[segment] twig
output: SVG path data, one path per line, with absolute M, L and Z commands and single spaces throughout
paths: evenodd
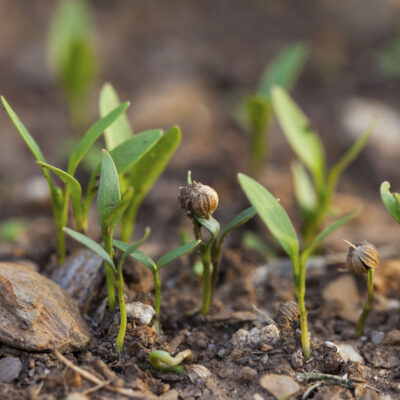
M 100 379 L 91 373 L 77 366 L 65 357 L 58 351 L 54 350 L 53 355 L 70 368 L 77 372 L 83 377 L 93 383 L 97 385 L 103 385 L 103 388 L 110 391 L 115 392 L 130 398 L 138 400 L 149 400 L 156 399 L 156 397 L 150 394 L 144 394 L 143 392 L 135 391 L 130 389 L 122 388 L 118 388 L 110 385 L 109 382 Z
M 83 395 L 87 395 L 94 392 L 99 390 L 103 388 L 111 383 L 111 381 L 105 381 L 97 385 L 82 392 L 80 393 Z
M 302 400 L 306 400 L 309 397 L 313 390 L 314 390 L 323 384 L 323 382 L 321 381 L 318 382 L 310 386 L 304 393 L 302 397 Z
M 312 373 L 307 373 L 297 374 L 296 377 L 299 381 L 310 380 L 315 380 L 332 383 L 338 385 L 343 386 L 347 388 L 351 388 L 351 387 L 354 382 L 352 379 L 342 377 L 335 375 L 320 373 L 314 373 L 310 372 Z

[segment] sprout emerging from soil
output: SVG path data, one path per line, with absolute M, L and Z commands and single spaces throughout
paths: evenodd
M 357 214 L 358 210 L 338 220 L 326 228 L 307 245 L 300 252 L 300 247 L 296 232 L 290 219 L 286 212 L 277 199 L 265 188 L 255 180 L 243 174 L 239 174 L 238 177 L 240 184 L 244 192 L 271 233 L 287 254 L 292 262 L 294 277 L 294 289 L 297 299 L 299 309 L 301 330 L 301 340 L 304 357 L 308 359 L 311 353 L 310 340 L 308 332 L 307 315 L 304 299 L 305 299 L 306 281 L 306 263 L 309 257 L 315 249 L 325 238 Z
M 156 350 L 150 353 L 149 357 L 149 361 L 152 366 L 157 369 L 164 372 L 181 373 L 184 371 L 184 367 L 180 365 L 185 359 L 187 363 L 192 363 L 194 358 L 191 350 L 187 349 L 179 353 L 173 358 L 168 352 L 160 350 Z
M 373 289 L 373 284 L 374 272 L 379 263 L 379 259 L 378 252 L 375 246 L 366 241 L 358 242 L 354 244 L 346 240 L 343 241 L 349 246 L 347 257 L 347 266 L 351 271 L 361 275 L 367 274 L 367 279 L 368 297 L 356 327 L 356 335 L 361 336 L 364 330 L 365 322 L 369 314 L 372 309 L 374 296 Z
M 195 238 L 201 241 L 200 246 L 200 255 L 203 267 L 203 296 L 201 310 L 201 314 L 205 316 L 208 312 L 211 304 L 213 292 L 216 286 L 219 274 L 219 269 L 221 254 L 221 248 L 224 240 L 228 234 L 252 218 L 256 213 L 255 209 L 251 207 L 241 212 L 226 226 L 224 230 L 220 233 L 220 225 L 218 221 L 211 216 L 218 204 L 218 196 L 215 190 L 208 186 L 192 181 L 191 176 L 191 171 L 188 171 L 188 176 L 187 181 L 188 185 L 180 188 L 179 200 L 188 217 L 192 219 Z M 211 236 L 208 240 L 204 239 L 201 231 L 203 227 L 209 232 Z

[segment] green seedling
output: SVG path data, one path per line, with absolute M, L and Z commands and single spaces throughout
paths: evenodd
M 74 176 L 77 169 L 82 159 L 91 147 L 101 135 L 128 107 L 129 103 L 122 103 L 98 121 L 92 125 L 77 144 L 70 156 L 67 171 L 62 170 L 52 166 L 47 163 L 40 148 L 4 97 L 1 97 L 3 105 L 11 120 L 36 159 L 38 164 L 41 166 L 49 188 L 54 218 L 57 231 L 57 240 L 58 260 L 60 264 L 65 260 L 66 254 L 65 235 L 63 229 L 68 224 L 69 202 L 71 198 L 73 212 L 77 229 L 84 231 L 87 227 L 87 218 L 89 207 L 96 193 L 94 189 L 95 183 L 95 178 L 92 182 L 92 186 L 88 188 L 85 198 L 82 200 L 82 190 L 81 186 Z M 65 189 L 55 185 L 51 178 L 50 171 L 56 174 L 65 184 Z M 146 143 L 142 143 L 143 148 L 151 147 Z
M 149 356 L 149 361 L 152 366 L 157 369 L 164 372 L 181 373 L 184 371 L 184 367 L 180 365 L 185 359 L 188 363 L 192 363 L 194 358 L 192 353 L 189 349 L 178 353 L 174 358 L 168 352 L 160 350 L 156 350 L 151 352 Z
M 308 359 L 311 353 L 309 333 L 308 334 L 307 314 L 304 301 L 306 289 L 305 283 L 306 277 L 306 264 L 309 257 L 317 246 L 329 235 L 356 215 L 358 210 L 343 217 L 327 227 L 300 251 L 299 243 L 296 232 L 288 215 L 277 199 L 265 188 L 255 180 L 243 174 L 238 175 L 239 182 L 245 194 L 273 236 L 281 246 L 291 260 L 294 274 L 294 289 L 298 304 L 300 316 L 301 334 L 301 340 L 304 357 Z
M 252 173 L 258 174 L 266 159 L 269 128 L 271 124 L 273 113 L 271 102 L 271 88 L 275 85 L 279 85 L 289 90 L 293 88 L 303 68 L 308 57 L 309 51 L 307 46 L 304 43 L 298 42 L 287 47 L 277 54 L 273 60 L 268 64 L 263 73 L 258 86 L 256 93 L 248 97 L 246 101 L 246 112 L 248 124 L 251 135 L 251 151 Z
M 84 0 L 63 0 L 56 9 L 48 35 L 48 60 L 52 71 L 59 84 L 68 104 L 72 123 L 75 128 L 80 128 L 86 124 L 90 115 L 89 99 L 98 73 L 99 65 L 95 42 L 95 36 L 89 8 Z
M 171 157 L 179 145 L 181 140 L 181 132 L 179 127 L 175 126 L 164 133 L 160 130 L 156 130 L 160 135 L 158 140 L 152 148 L 150 152 L 146 153 L 135 165 L 128 168 L 121 168 L 118 162 L 118 158 L 114 157 L 119 174 L 122 196 L 129 187 L 135 187 L 135 193 L 131 201 L 121 219 L 121 228 L 120 237 L 121 241 L 128 242 L 133 232 L 136 218 L 139 208 L 148 192 L 166 167 Z M 122 115 L 116 122 L 116 126 L 110 126 L 105 133 L 105 137 L 107 148 L 111 153 L 117 148 L 123 145 L 138 135 L 133 135 L 133 131 L 126 116 Z M 116 92 L 110 84 L 105 84 L 100 95 L 100 114 L 104 115 L 112 108 L 120 104 L 118 96 Z
M 394 193 L 390 192 L 390 184 L 387 180 L 381 184 L 380 191 L 381 198 L 386 208 L 394 219 L 395 219 L 398 224 L 400 224 L 400 193 Z
M 211 187 L 192 181 L 190 170 L 188 173 L 188 185 L 181 188 L 179 197 L 182 207 L 188 216 L 192 219 L 195 238 L 201 241 L 200 246 L 200 255 L 203 267 L 203 296 L 202 301 L 201 314 L 205 316 L 208 312 L 212 301 L 212 296 L 218 280 L 222 245 L 228 234 L 249 220 L 257 213 L 253 206 L 239 213 L 226 227 L 220 234 L 220 225 L 218 221 L 211 216 L 218 204 L 218 195 Z M 202 228 L 204 228 L 209 232 L 210 236 L 208 240 L 202 237 Z
M 330 170 L 326 169 L 325 149 L 318 135 L 311 127 L 310 122 L 306 116 L 294 102 L 283 88 L 277 86 L 272 88 L 271 93 L 272 104 L 279 123 L 289 143 L 300 161 L 292 164 L 292 169 L 295 186 L 295 193 L 303 218 L 303 239 L 305 246 L 309 245 L 321 227 L 327 214 L 331 211 L 331 203 L 340 175 L 358 155 L 366 144 L 373 130 L 374 124 L 373 122 L 365 133 L 358 139 Z
M 200 244 L 200 240 L 196 240 L 181 246 L 165 254 L 156 262 L 154 261 L 148 256 L 139 250 L 136 249 L 130 250 L 130 246 L 122 241 L 114 240 L 114 246 L 122 251 L 129 256 L 142 264 L 152 272 L 154 281 L 155 299 L 155 303 L 154 308 L 156 313 L 157 323 L 156 325 L 159 329 L 159 320 L 161 308 L 161 283 L 159 275 L 159 271 L 168 264 L 180 257 L 192 251 Z

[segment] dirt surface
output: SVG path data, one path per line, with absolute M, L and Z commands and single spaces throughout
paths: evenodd
M 243 247 L 242 236 L 247 229 L 255 232 L 282 256 L 261 222 L 256 218 L 230 237 L 224 248 L 220 279 L 208 318 L 193 314 L 201 299 L 200 278 L 193 272 L 194 255 L 186 257 L 162 271 L 163 295 L 160 335 L 153 327 L 128 324 L 124 355 L 119 359 L 114 348 L 119 313 L 104 312 L 105 282 L 96 283 L 97 293 L 88 294 L 84 313 L 93 338 L 86 350 L 65 355 L 69 361 L 111 385 L 112 391 L 84 378 L 53 353 L 23 351 L 0 343 L 0 399 L 104 399 L 127 398 L 120 390 L 133 390 L 138 398 L 185 399 L 274 399 L 273 395 L 260 384 L 261 376 L 276 374 L 293 378 L 300 387 L 293 398 L 300 399 L 315 383 L 322 382 L 306 395 L 309 399 L 400 399 L 400 252 L 398 227 L 380 202 L 378 188 L 382 180 L 390 180 L 398 192 L 398 156 L 385 133 L 391 129 L 384 117 L 373 142 L 343 176 L 333 205 L 344 213 L 362 205 L 360 215 L 328 239 L 308 270 L 306 299 L 313 352 L 308 362 L 301 356 L 297 315 L 292 305 L 294 297 L 290 263 L 284 257 L 267 264 L 264 257 Z M 94 119 L 96 115 L 97 94 L 103 81 L 112 81 L 123 98 L 134 102 L 127 114 L 136 131 L 179 124 L 183 131 L 183 143 L 143 204 L 134 237 L 139 237 L 147 225 L 153 234 L 142 250 L 155 258 L 179 243 L 179 229 L 191 230 L 191 223 L 179 209 L 177 194 L 189 168 L 197 180 L 215 187 L 221 200 L 215 216 L 223 225 L 248 205 L 236 180 L 236 172 L 248 172 L 248 139 L 235 117 L 235 110 L 244 93 L 253 91 L 264 66 L 282 46 L 302 38 L 313 46 L 312 55 L 294 93 L 326 144 L 329 162 L 336 160 L 354 139 L 346 128 L 342 110 L 355 98 L 378 100 L 384 109 L 399 110 L 400 79 L 381 72 L 379 55 L 396 37 L 400 12 L 397 1 L 368 0 L 368 7 L 361 1 L 318 2 L 210 1 L 195 2 L 171 0 L 165 3 L 132 1 L 92 1 L 103 70 L 92 102 Z M 71 132 L 66 107 L 45 65 L 45 35 L 51 12 L 48 1 L 24 2 L 24 8 L 10 0 L 0 3 L 0 92 L 5 95 L 40 145 L 48 161 L 61 166 L 66 162 L 59 145 Z M 47 191 L 33 158 L 3 111 L 0 115 L 0 221 L 17 217 L 24 218 L 24 229 L 14 241 L 0 240 L 0 261 L 25 263 L 49 277 L 55 273 L 55 237 Z M 372 241 L 379 249 L 383 263 L 377 268 L 375 305 L 366 325 L 365 336 L 357 338 L 354 333 L 356 320 L 366 297 L 365 281 L 344 271 L 345 249 L 341 239 Z M 276 123 L 272 128 L 268 163 L 259 178 L 280 200 L 299 226 L 290 173 L 292 154 Z M 156 348 L 175 353 L 189 348 L 194 354 L 194 364 L 186 366 L 182 375 L 159 372 L 148 363 L 148 354 Z M 127 300 L 153 304 L 152 278 L 142 266 L 130 264 L 125 269 Z M 343 377 L 340 384 L 325 380 L 299 379 L 307 373 L 324 373 Z M 274 324 L 280 336 L 274 340 L 266 336 L 266 328 Z M 91 237 L 99 235 L 94 210 Z M 84 182 L 88 178 L 85 171 L 79 171 Z M 77 248 L 71 241 L 70 252 Z

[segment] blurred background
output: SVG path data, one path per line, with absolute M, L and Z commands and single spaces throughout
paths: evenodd
M 247 96 L 255 92 L 264 69 L 281 50 L 299 41 L 307 45 L 309 53 L 292 93 L 293 97 L 309 117 L 325 144 L 329 162 L 335 161 L 366 128 L 373 117 L 379 117 L 376 129 L 366 149 L 345 173 L 338 189 L 349 196 L 342 198 L 342 207 L 351 209 L 360 201 L 367 202 L 360 231 L 368 224 L 375 227 L 368 234 L 380 242 L 390 240 L 391 230 L 381 224 L 390 220 L 390 227 L 397 227 L 380 203 L 378 187 L 383 180 L 391 180 L 393 190 L 399 191 L 400 105 L 400 0 L 276 1 L 254 0 L 171 0 L 167 1 L 105 0 L 87 1 L 73 18 L 73 29 L 87 39 L 74 48 L 75 55 L 84 58 L 83 73 L 76 64 L 68 66 L 79 83 L 77 94 L 69 72 L 57 70 L 57 57 L 63 57 L 64 37 L 56 37 L 65 22 L 60 14 L 60 2 L 47 0 L 25 1 L 1 0 L 0 5 L 0 93 L 5 96 L 39 144 L 48 162 L 60 166 L 65 166 L 68 141 L 81 136 L 91 123 L 99 118 L 98 99 L 102 85 L 108 81 L 115 87 L 121 100 L 132 101 L 127 113 L 135 133 L 150 128 L 168 128 L 177 123 L 182 128 L 183 140 L 163 175 L 151 191 L 143 207 L 151 214 L 139 214 L 139 224 L 150 224 L 155 215 L 160 226 L 171 223 L 179 211 L 176 199 L 179 186 L 185 182 L 187 169 L 191 169 L 195 179 L 215 186 L 220 194 L 220 220 L 225 220 L 246 203 L 236 181 L 236 172 L 249 172 L 249 134 L 241 117 L 243 104 Z M 4 220 L 26 215 L 42 215 L 41 200 L 47 196 L 47 188 L 33 157 L 4 111 L 0 115 L 0 218 Z M 277 195 L 292 201 L 290 161 L 295 157 L 275 121 L 269 136 L 268 159 L 258 178 Z M 82 169 L 80 178 L 87 179 L 87 173 Z M 76 105 L 76 98 L 85 99 Z

